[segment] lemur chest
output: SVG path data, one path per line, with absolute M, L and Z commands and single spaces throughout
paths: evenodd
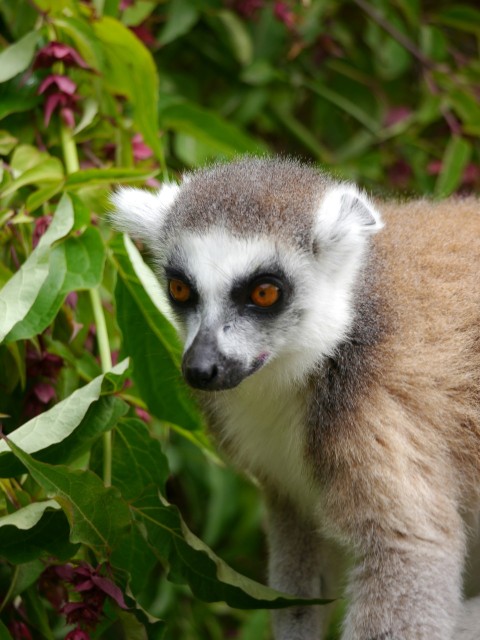
M 310 510 L 314 496 L 314 487 L 313 474 L 305 452 L 306 442 L 306 431 L 304 407 L 301 391 L 293 390 L 286 391 L 253 384 L 254 380 L 250 380 L 251 384 L 243 385 L 239 388 L 218 395 L 215 404 L 215 411 L 219 424 L 219 440 L 238 468 L 251 474 L 262 484 L 277 491 L 290 498 L 298 505 Z

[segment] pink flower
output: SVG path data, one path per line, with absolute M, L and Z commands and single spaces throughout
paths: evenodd
M 135 412 L 138 417 L 142 420 L 147 423 L 151 422 L 152 418 L 150 414 L 145 410 L 144 409 L 139 407 L 135 407 Z
M 65 636 L 65 640 L 90 640 L 90 637 L 88 633 L 82 629 L 78 627 L 77 627 L 71 631 Z
M 56 393 L 54 388 L 52 385 L 45 382 L 38 382 L 33 388 L 33 392 L 39 401 L 43 404 L 47 404 L 55 397 Z
M 275 18 L 286 25 L 290 29 L 295 26 L 295 15 L 290 7 L 287 2 L 278 1 L 274 3 L 274 14 Z
M 62 61 L 65 66 L 75 66 L 87 69 L 90 67 L 89 66 L 76 50 L 69 46 L 56 41 L 52 41 L 37 52 L 33 68 L 48 68 L 52 66 L 52 64 L 59 60 Z
M 133 157 L 135 161 L 144 160 L 152 157 L 153 153 L 152 149 L 144 143 L 142 135 L 138 133 L 133 136 L 132 141 L 132 147 Z
M 52 220 L 52 216 L 46 215 L 36 218 L 33 231 L 32 238 L 32 247 L 34 248 L 37 246 L 40 239 L 44 234 L 47 230 Z
M 59 109 L 62 118 L 67 126 L 73 127 L 75 123 L 74 118 L 74 114 L 78 97 L 75 93 L 77 86 L 69 77 L 56 74 L 51 74 L 45 78 L 39 87 L 38 92 L 40 94 L 45 93 L 46 97 L 44 108 L 44 118 L 45 126 L 48 126 L 52 115 L 55 110 Z
M 55 74 L 49 75 L 43 80 L 38 89 L 38 94 L 42 94 L 53 85 L 55 85 L 59 91 L 68 95 L 73 95 L 76 89 L 76 85 L 71 79 L 66 76 Z
M 14 620 L 10 623 L 9 628 L 11 634 L 14 640 L 32 640 L 32 636 L 27 626 L 24 622 Z
M 235 11 L 245 18 L 250 19 L 254 18 L 263 5 L 263 0 L 236 0 L 234 3 L 234 7 Z
M 155 37 L 145 24 L 142 24 L 137 26 L 129 28 L 143 44 L 147 47 L 153 47 L 156 43 Z
M 390 109 L 385 115 L 383 124 L 387 127 L 394 125 L 404 120 L 410 116 L 412 112 L 408 107 L 402 106 L 398 106 Z

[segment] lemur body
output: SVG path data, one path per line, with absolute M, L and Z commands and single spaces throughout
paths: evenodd
M 465 632 L 460 631 L 462 584 L 467 535 L 462 515 L 479 511 L 480 493 L 480 207 L 477 199 L 378 204 L 378 208 L 352 186 L 340 184 L 294 161 L 246 159 L 194 173 L 180 187 L 166 186 L 156 195 L 124 189 L 115 195 L 116 224 L 147 243 L 166 282 L 185 345 L 183 369 L 187 381 L 198 390 L 217 441 L 240 468 L 254 474 L 265 491 L 270 513 L 270 585 L 296 595 L 334 597 L 340 595 L 326 577 L 320 590 L 323 540 L 332 540 L 357 557 L 347 590 L 350 602 L 342 639 L 347 640 L 479 639 L 472 621 Z M 292 608 L 273 614 L 277 640 L 310 640 L 320 636 L 321 607 Z

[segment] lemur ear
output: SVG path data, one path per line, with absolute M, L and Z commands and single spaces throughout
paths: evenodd
M 365 194 L 359 191 L 356 186 L 349 184 L 340 184 L 327 190 L 317 213 L 314 231 L 315 243 L 321 245 L 326 243 L 330 244 L 348 238 L 353 242 L 355 238 L 359 241 L 366 236 L 378 232 L 383 226 L 380 215 L 373 204 Z
M 165 183 L 157 193 L 141 189 L 128 187 L 121 187 L 109 197 L 113 208 L 110 218 L 112 225 L 117 229 L 126 233 L 134 238 L 141 240 L 148 245 L 160 230 L 164 223 L 165 219 L 179 192 L 180 187 L 173 183 Z

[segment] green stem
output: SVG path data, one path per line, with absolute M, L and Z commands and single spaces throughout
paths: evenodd
M 4 608 L 8 603 L 14 591 L 16 584 L 19 572 L 19 565 L 16 565 L 13 573 L 9 588 L 3 600 L 0 604 L 0 614 Z
M 79 163 L 76 145 L 70 130 L 66 125 L 62 123 L 60 133 L 63 155 L 66 168 L 68 175 L 79 170 Z
M 98 287 L 89 290 L 90 297 L 96 328 L 97 343 L 99 351 L 102 370 L 104 374 L 112 368 L 112 360 L 105 318 Z M 68 174 L 73 173 L 79 170 L 79 165 L 78 154 L 75 142 L 72 135 L 71 129 L 62 123 L 60 133 L 63 155 L 66 168 Z M 103 479 L 106 486 L 111 486 L 112 454 L 112 445 L 111 432 L 109 431 L 103 435 Z

